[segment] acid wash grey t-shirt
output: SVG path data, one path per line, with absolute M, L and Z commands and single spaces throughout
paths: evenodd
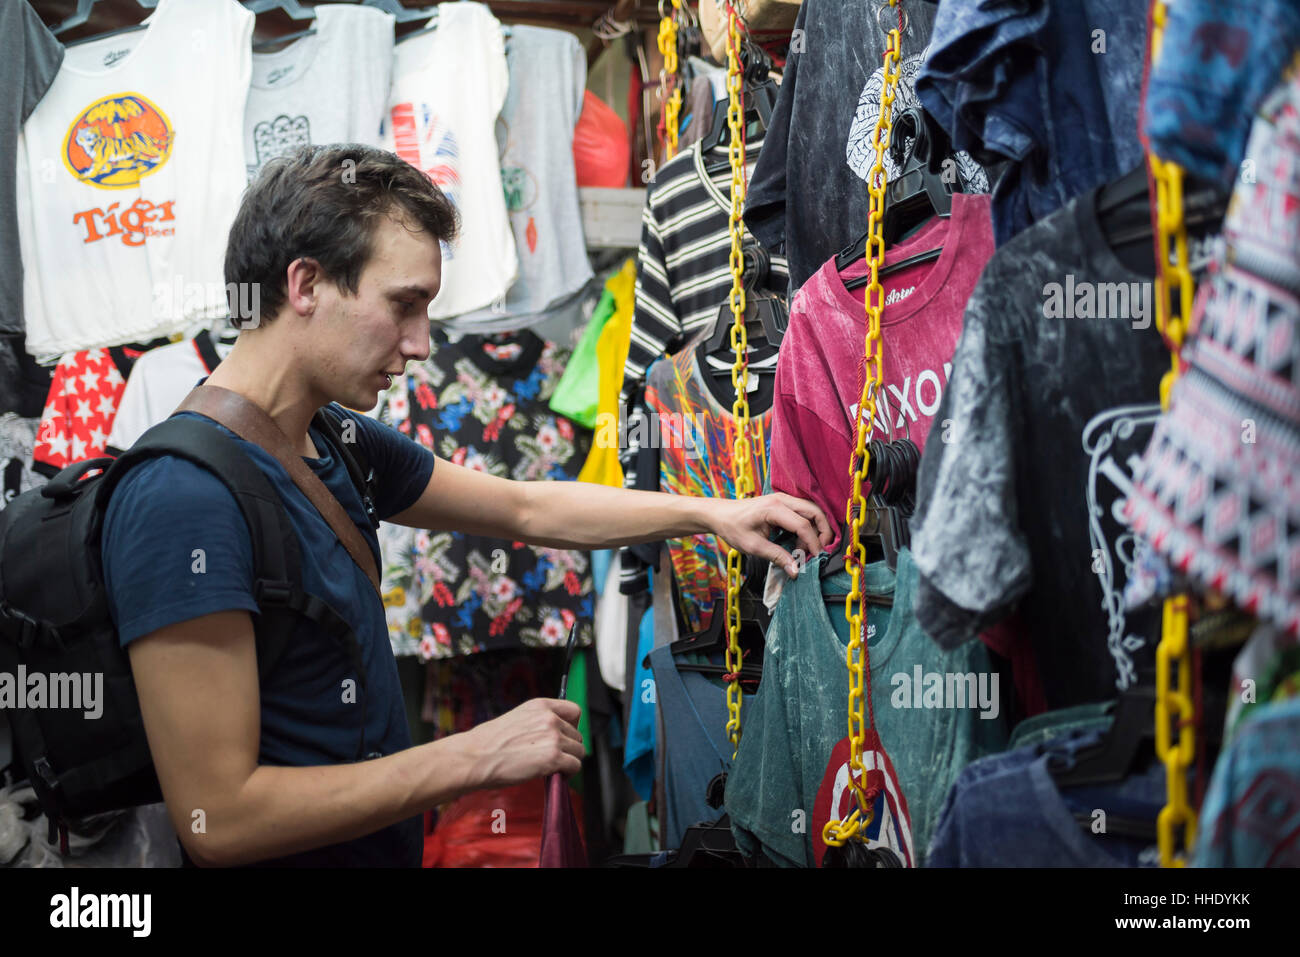
M 971 639 L 1018 607 L 1035 654 L 1049 710 L 1113 698 L 1152 664 L 1159 633 L 1159 610 L 1124 611 L 1123 594 L 1133 559 L 1134 535 L 1118 516 L 1132 484 L 1131 464 L 1146 446 L 1159 413 L 1158 386 L 1171 361 L 1155 325 L 1152 282 L 1122 266 L 1107 246 L 1095 214 L 1095 189 L 1013 237 L 987 264 L 967 307 L 948 383 L 935 418 L 938 436 L 927 443 L 920 468 L 912 547 L 921 576 L 915 608 L 919 624 L 945 648 Z

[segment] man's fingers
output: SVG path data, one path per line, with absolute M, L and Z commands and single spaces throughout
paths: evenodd
M 540 700 L 565 721 L 576 728 L 578 722 L 581 715 L 581 708 L 577 703 L 563 699 L 545 698 Z
M 796 577 L 798 573 L 797 564 L 790 553 L 776 544 L 764 538 L 760 538 L 750 553 L 780 566 L 792 577 Z
M 813 502 L 784 493 L 776 493 L 782 503 L 804 517 L 808 519 L 815 525 L 819 541 L 823 547 L 828 546 L 835 536 L 829 521 L 822 510 Z
M 809 520 L 784 504 L 776 501 L 768 515 L 768 521 L 794 533 L 808 558 L 816 557 L 822 550 L 814 527 Z

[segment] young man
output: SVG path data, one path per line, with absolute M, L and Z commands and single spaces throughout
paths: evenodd
M 239 440 L 280 493 L 303 548 L 304 590 L 327 601 L 353 627 L 368 680 L 363 693 L 346 653 L 304 618 L 277 666 L 259 680 L 252 615 L 257 614 L 249 532 L 233 497 L 215 475 L 171 456 L 134 467 L 113 495 L 105 521 L 103 554 L 113 616 L 130 656 L 147 733 L 169 813 L 188 859 L 200 865 L 419 865 L 421 853 L 420 813 L 474 789 L 502 787 L 554 772 L 578 772 L 583 749 L 575 703 L 540 698 L 464 733 L 412 748 L 381 601 L 368 578 L 278 462 L 258 446 Z M 440 288 L 441 243 L 455 236 L 455 210 L 423 174 L 392 154 L 357 146 L 309 147 L 269 164 L 247 192 L 230 234 L 225 267 L 227 283 L 256 283 L 261 313 L 206 384 L 233 391 L 266 412 L 346 510 L 378 558 L 378 543 L 342 462 L 310 421 L 327 403 L 366 410 L 409 362 L 426 360 L 431 349 L 426 309 Z M 738 501 L 684 497 L 568 482 L 515 482 L 458 467 L 367 417 L 353 413 L 357 441 L 376 471 L 378 516 L 391 522 L 562 548 L 595 549 L 711 531 L 744 551 L 794 567 L 791 556 L 766 539 L 775 526 L 795 532 L 809 556 L 831 540 L 829 524 L 814 504 L 781 494 Z

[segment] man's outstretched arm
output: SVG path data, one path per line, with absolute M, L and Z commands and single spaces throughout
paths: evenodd
M 427 487 L 413 506 L 389 519 L 393 523 L 433 530 L 449 530 L 555 548 L 604 548 L 712 532 L 741 551 L 782 564 L 791 575 L 798 573 L 791 555 L 767 539 L 776 526 L 795 533 L 807 556 L 817 555 L 834 538 L 827 519 L 816 504 L 781 492 L 744 500 L 682 496 L 665 493 L 620 489 L 591 483 L 546 481 L 518 482 L 485 474 L 439 459 Z
M 230 610 L 167 626 L 133 641 L 128 648 L 149 743 L 170 818 L 189 856 L 200 866 L 242 865 L 355 839 L 416 815 L 474 789 L 506 786 L 555 772 L 574 774 L 580 769 L 584 743 L 576 729 L 580 708 L 572 702 L 538 698 L 471 730 L 374 760 L 317 767 L 259 766 L 260 702 L 253 626 L 248 612 Z

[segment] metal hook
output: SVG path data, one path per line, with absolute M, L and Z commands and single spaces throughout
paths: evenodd
M 882 5 L 876 9 L 877 24 L 883 33 L 888 34 L 895 26 L 892 18 L 888 27 L 883 15 L 892 14 L 895 8 L 886 0 L 882 0 Z M 900 0 L 897 10 L 901 13 L 902 27 L 900 31 L 900 37 L 908 31 L 910 24 L 910 19 Z

